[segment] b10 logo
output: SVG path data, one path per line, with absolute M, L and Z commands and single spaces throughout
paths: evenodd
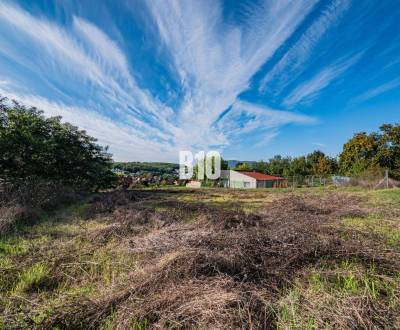
M 179 178 L 182 180 L 189 180 L 193 178 L 193 161 L 196 160 L 197 164 L 197 180 L 204 180 L 205 175 L 209 180 L 215 180 L 220 178 L 221 172 L 221 157 L 219 151 L 208 151 L 206 154 L 203 150 L 193 155 L 191 151 L 179 151 L 179 162 L 180 166 L 179 171 Z

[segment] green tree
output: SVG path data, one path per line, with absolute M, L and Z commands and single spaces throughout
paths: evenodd
M 290 157 L 282 157 L 281 155 L 277 155 L 268 160 L 267 167 L 267 173 L 272 175 L 285 177 L 290 175 L 290 168 L 292 160 Z
M 60 117 L 45 118 L 42 111 L 35 108 L 27 108 L 14 101 L 11 105 L 4 99 L 0 99 L 0 177 L 7 181 L 15 183 L 22 182 L 30 178 L 38 178 L 42 180 L 58 184 L 71 186 L 82 189 L 97 189 L 109 186 L 115 178 L 111 170 L 111 155 L 107 153 L 107 149 L 96 144 L 96 140 L 77 128 L 67 123 L 62 123 Z
M 314 166 L 314 172 L 313 174 L 321 175 L 325 175 L 332 174 L 331 162 L 330 162 L 328 157 L 321 157 L 319 158 L 318 158 Z
M 396 178 L 400 179 L 400 124 L 393 125 L 389 124 L 385 124 L 380 127 L 380 131 L 377 150 L 374 162 L 382 168 L 389 169 L 390 171 L 390 175 Z
M 306 156 L 306 161 L 309 166 L 310 170 L 310 174 L 317 174 L 318 171 L 317 166 L 318 163 L 322 163 L 321 159 L 323 159 L 326 157 L 324 153 L 322 151 L 316 150 Z
M 291 163 L 290 165 L 289 172 L 289 176 L 293 176 L 297 175 L 304 176 L 308 175 L 312 173 L 312 170 L 309 162 L 307 162 L 307 158 L 304 156 L 299 156 L 301 157 L 294 158 Z
M 339 157 L 339 164 L 341 172 L 345 175 L 353 176 L 358 175 L 372 166 L 376 165 L 376 157 L 379 141 L 379 136 L 375 133 L 369 134 L 369 135 L 364 132 L 356 133 L 348 142 L 344 144 L 342 152 Z
M 235 169 L 239 171 L 250 171 L 251 169 L 249 164 L 247 163 L 239 163 L 237 164 Z
M 335 173 L 337 170 L 337 163 L 336 159 L 332 158 L 329 157 L 322 152 L 322 151 L 317 150 L 312 153 L 308 155 L 306 160 L 308 164 L 311 171 L 310 175 L 311 174 L 316 175 L 326 175 Z
M 252 165 L 252 169 L 258 172 L 263 173 L 268 173 L 268 162 L 262 161 L 257 161 L 259 162 L 254 162 Z

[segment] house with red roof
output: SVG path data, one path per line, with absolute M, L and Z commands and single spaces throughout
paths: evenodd
M 259 188 L 271 188 L 286 187 L 287 183 L 286 179 L 281 177 L 269 175 L 257 172 L 228 170 L 221 170 L 221 180 L 223 183 L 224 187 L 235 188 L 246 188 L 250 189 Z

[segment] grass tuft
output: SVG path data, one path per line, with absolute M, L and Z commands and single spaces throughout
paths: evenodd
M 36 263 L 24 271 L 19 275 L 19 280 L 16 285 L 13 291 L 14 294 L 17 294 L 25 292 L 41 290 L 40 289 L 48 284 L 48 276 L 50 271 L 46 265 L 42 263 Z

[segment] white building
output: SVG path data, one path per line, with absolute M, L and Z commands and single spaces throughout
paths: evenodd
M 235 188 L 245 188 L 249 189 L 260 188 L 267 188 L 286 187 L 286 180 L 280 177 L 268 175 L 262 173 L 254 172 L 243 171 L 227 170 L 221 170 L 221 179 L 223 182 L 224 187 Z

